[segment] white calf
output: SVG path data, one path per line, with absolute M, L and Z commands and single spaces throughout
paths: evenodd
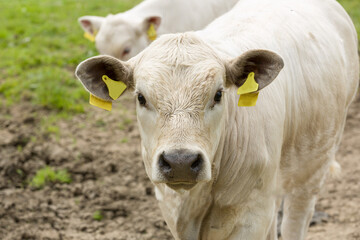
M 75 73 L 88 91 L 100 98 L 111 102 L 108 89 L 101 77 L 105 75 L 118 82 L 122 81 L 137 97 L 137 115 L 142 141 L 142 154 L 148 176 L 155 185 L 156 195 L 167 224 L 176 239 L 189 240 L 203 239 L 208 240 L 253 240 L 276 239 L 276 214 L 280 202 L 284 198 L 284 217 L 282 225 L 283 240 L 304 240 L 313 211 L 316 199 L 330 165 L 335 161 L 335 153 L 341 138 L 349 105 L 354 97 L 359 81 L 359 62 L 357 50 L 357 35 L 350 18 L 335 0 L 242 0 L 232 11 L 217 19 L 204 30 L 198 32 L 163 36 L 136 57 L 125 63 L 108 56 L 90 58 L 79 65 Z M 241 87 L 240 105 L 252 105 L 258 99 L 255 107 L 238 107 L 236 90 Z
M 96 36 L 95 40 L 98 51 L 102 54 L 107 54 L 123 60 L 126 60 L 136 55 L 151 43 L 153 36 L 147 34 L 152 24 L 158 34 L 182 32 L 193 30 L 198 30 L 203 28 L 217 17 L 228 11 L 235 5 L 238 0 L 146 0 L 132 9 L 125 12 L 114 15 L 108 15 L 107 17 L 89 16 L 84 16 L 79 19 L 79 23 L 85 31 Z

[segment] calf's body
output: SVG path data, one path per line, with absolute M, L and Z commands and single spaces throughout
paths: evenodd
M 256 240 L 277 239 L 276 224 L 277 212 L 280 202 L 284 198 L 284 216 L 282 226 L 282 239 L 287 240 L 304 240 L 316 199 L 330 165 L 335 162 L 335 155 L 344 127 L 347 110 L 356 92 L 359 81 L 359 61 L 357 51 L 357 35 L 350 18 L 337 2 L 332 0 L 243 0 L 237 4 L 233 10 L 216 20 L 206 28 L 198 32 L 163 36 L 135 58 L 126 63 L 104 56 L 92 58 L 79 65 L 77 75 L 87 89 L 100 98 L 111 100 L 106 89 L 94 87 L 93 83 L 98 83 L 99 74 L 112 74 L 113 78 L 124 82 L 138 96 L 137 113 L 142 142 L 142 152 L 147 173 L 155 186 L 156 196 L 165 219 L 175 239 L 189 240 L 202 239 L 206 240 L 237 239 Z M 200 171 L 196 172 L 196 180 L 178 178 L 176 173 L 168 177 L 172 170 L 163 157 L 170 152 L 176 151 L 179 157 L 184 150 L 198 155 Z M 259 96 L 255 107 L 238 107 L 236 91 L 244 82 L 249 72 L 254 72 L 256 81 L 259 85 Z M 103 66 L 94 72 L 94 66 Z M 179 158 L 180 164 L 186 158 Z
M 329 166 L 335 160 L 335 156 L 342 134 L 348 107 L 357 90 L 359 79 L 359 67 L 356 32 L 350 19 L 336 1 L 242 1 L 229 13 L 213 22 L 208 28 L 195 34 L 212 46 L 219 55 L 231 59 L 250 49 L 267 49 L 278 53 L 284 60 L 285 66 L 275 81 L 261 92 L 256 107 L 240 108 L 236 106 L 237 96 L 234 88 L 228 96 L 229 105 L 228 118 L 223 130 L 224 139 L 218 150 L 219 154 L 217 178 L 207 192 L 208 199 L 203 199 L 203 209 L 199 210 L 196 205 L 192 211 L 188 209 L 191 204 L 180 204 L 191 199 L 195 202 L 203 198 L 203 194 L 195 194 L 182 200 L 181 195 L 166 194 L 164 187 L 160 192 L 169 197 L 159 203 L 166 215 L 171 209 L 177 209 L 178 213 L 167 217 L 178 224 L 173 225 L 177 232 L 190 222 L 187 215 L 183 216 L 183 208 L 192 213 L 198 211 L 199 215 L 207 208 L 207 213 L 202 220 L 200 239 L 264 239 L 272 219 L 273 224 L 271 231 L 275 234 L 276 207 L 275 198 L 285 197 L 285 214 L 282 230 L 283 239 L 304 239 L 315 203 L 316 195 L 319 191 Z M 179 207 L 167 203 L 179 199 Z M 182 235 L 181 239 L 190 239 Z
M 123 60 L 127 60 L 137 54 L 150 44 L 152 40 L 147 35 L 150 24 L 153 24 L 158 35 L 202 29 L 212 21 L 232 8 L 238 0 L 195 0 L 147 0 L 127 11 L 106 17 L 90 16 L 84 16 L 79 18 L 79 22 L 85 31 L 96 35 L 95 41 L 97 48 L 101 54 L 107 54 Z

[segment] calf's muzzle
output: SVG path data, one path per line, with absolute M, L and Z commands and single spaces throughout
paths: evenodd
M 163 152 L 159 157 L 158 165 L 160 172 L 164 177 L 167 181 L 167 184 L 178 185 L 184 187 L 183 185 L 191 184 L 195 184 L 197 182 L 197 178 L 203 166 L 203 159 L 202 154 L 185 149 L 178 149 L 167 152 Z

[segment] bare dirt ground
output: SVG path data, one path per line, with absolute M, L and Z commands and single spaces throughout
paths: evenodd
M 25 103 L 19 104 L 11 108 L 0 108 L 0 239 L 7 240 L 19 239 L 34 240 L 66 239 L 81 240 L 93 240 L 172 239 L 156 203 L 152 186 L 145 172 L 141 158 L 139 133 L 136 124 L 135 108 L 132 99 L 128 97 L 120 103 L 115 105 L 115 110 L 111 113 L 89 107 L 86 114 L 77 115 L 70 120 L 60 120 L 60 134 L 40 134 L 40 120 L 49 113 L 48 111 Z M 360 240 L 360 96 L 351 107 L 343 139 L 337 158 L 342 167 L 342 176 L 338 179 L 328 179 L 318 201 L 317 210 L 325 212 L 329 215 L 328 220 L 310 228 L 307 240 Z M 40 190 L 35 190 L 26 184 L 34 175 L 36 170 L 47 165 L 59 169 L 68 169 L 73 181 L 69 184 L 51 184 Z M 104 218 L 100 221 L 92 219 L 94 212 L 99 210 Z

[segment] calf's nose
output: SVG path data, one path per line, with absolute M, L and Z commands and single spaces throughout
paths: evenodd
M 174 150 L 167 153 L 163 152 L 159 157 L 159 161 L 158 162 L 160 171 L 169 183 L 174 183 L 178 182 L 187 183 L 195 183 L 203 164 L 203 159 L 201 154 L 192 152 L 188 150 L 181 149 L 177 150 Z

